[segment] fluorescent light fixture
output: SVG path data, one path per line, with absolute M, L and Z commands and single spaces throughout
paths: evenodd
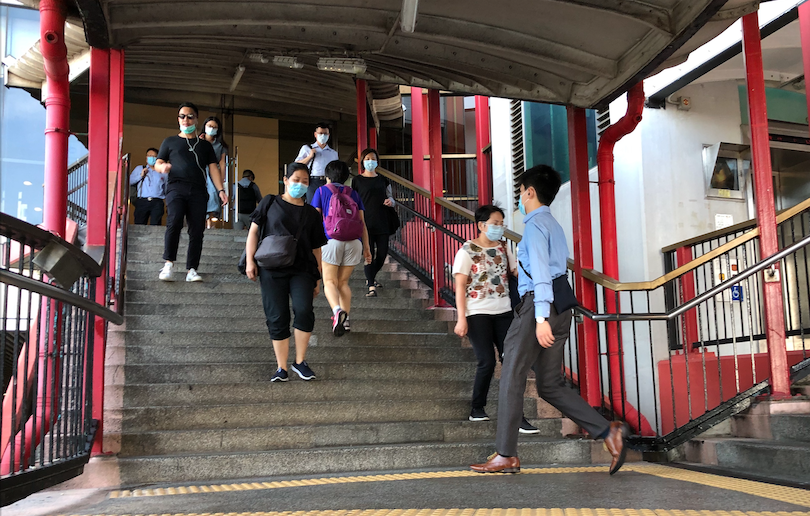
M 27 186 L 31 186 L 33 184 L 29 181 L 25 181 L 24 180 L 23 185 Z
M 252 52 L 248 54 L 248 57 L 252 62 L 265 64 L 269 63 L 269 58 L 264 55 L 263 53 L 259 52 Z
M 364 60 L 359 58 L 319 58 L 317 65 L 319 70 L 355 74 L 361 74 L 366 72 L 367 66 Z
M 280 67 L 284 67 L 292 69 L 300 69 L 304 67 L 304 64 L 297 61 L 297 58 L 292 56 L 274 56 L 273 59 L 273 64 Z
M 416 20 L 418 12 L 418 6 L 419 0 L 403 0 L 400 16 L 400 25 L 403 32 L 413 33 L 415 30 Z
M 235 90 L 245 71 L 245 67 L 243 65 L 239 65 L 237 68 L 230 86 L 229 91 L 232 92 Z

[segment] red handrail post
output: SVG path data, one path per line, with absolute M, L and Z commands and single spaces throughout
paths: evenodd
M 491 141 L 490 130 L 490 114 L 488 97 L 484 96 L 475 96 L 475 115 L 477 178 L 478 180 L 478 204 L 479 206 L 491 203 L 493 198 L 492 181 L 492 175 L 489 169 L 489 162 L 484 152 L 485 148 L 490 145 Z
M 684 314 L 684 322 L 683 349 L 684 353 L 695 352 L 699 352 L 698 348 L 693 348 L 693 344 L 699 341 L 699 337 L 697 315 L 697 309 L 692 309 Z M 696 295 L 695 281 L 693 271 L 683 275 L 680 280 L 681 284 L 681 302 L 685 303 L 693 299 Z M 693 254 L 691 245 L 677 249 L 676 256 L 678 267 L 685 265 L 693 260 Z
M 569 106 L 567 110 L 570 172 L 571 183 L 575 285 L 577 298 L 583 307 L 593 311 L 597 310 L 595 284 L 582 276 L 582 269 L 593 269 L 593 251 L 587 131 L 586 113 L 584 109 Z M 579 382 L 581 395 L 592 406 L 602 406 L 602 397 L 599 376 L 598 328 L 596 322 L 588 318 L 584 318 L 582 323 L 577 325 L 577 334 L 579 365 Z
M 424 157 L 427 153 L 427 149 L 425 145 L 426 119 L 425 114 L 426 102 L 421 88 L 411 87 L 411 94 L 412 137 L 412 158 L 413 182 L 417 185 L 424 188 L 430 188 L 430 182 L 429 177 L 426 171 L 426 166 Z
M 88 158 L 87 241 L 88 246 L 104 246 L 107 238 L 108 184 L 108 173 L 110 149 L 109 140 L 112 133 L 110 115 L 110 93 L 111 89 L 110 50 L 105 49 L 91 48 L 88 136 L 89 153 Z M 93 388 L 92 418 L 99 422 L 92 450 L 92 455 L 103 454 L 103 423 L 105 324 L 101 318 L 96 317 L 94 328 L 94 353 L 93 370 L 86 374 L 92 374 Z M 102 277 L 96 284 L 95 301 L 101 304 L 105 303 L 105 287 L 106 277 Z
M 357 130 L 357 147 L 358 161 L 360 158 L 360 153 L 368 147 L 368 136 L 369 132 L 368 125 L 367 96 L 367 81 L 362 79 L 357 79 L 355 83 L 356 89 Z M 358 163 L 358 167 L 359 173 L 362 173 L 362 163 Z
M 774 197 L 763 64 L 762 59 L 761 37 L 757 11 L 742 17 L 744 59 L 748 100 L 748 108 L 757 218 L 760 234 L 760 256 L 763 260 L 779 251 Z M 790 397 L 790 382 L 789 365 L 787 359 L 781 278 L 777 276 L 775 281 L 769 281 L 767 274 L 763 283 L 764 309 L 767 345 L 770 365 L 771 396 L 775 398 Z
M 431 209 L 433 220 L 441 227 L 443 223 L 442 211 L 441 206 L 436 203 L 435 198 L 444 196 L 443 162 L 442 153 L 441 114 L 440 110 L 441 106 L 440 91 L 431 88 L 427 93 L 429 150 L 430 158 L 429 165 L 430 177 Z M 433 257 L 434 307 L 447 307 L 448 305 L 441 296 L 440 290 L 445 287 L 445 274 L 444 237 L 440 231 L 433 231 L 434 244 L 433 249 L 434 253 Z
M 805 2 L 798 6 L 800 35 L 802 50 L 803 69 L 806 83 L 806 77 L 810 76 L 810 2 Z M 807 95 L 808 120 L 810 120 L 810 95 Z

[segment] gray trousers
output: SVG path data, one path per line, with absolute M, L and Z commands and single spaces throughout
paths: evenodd
M 528 373 L 531 368 L 535 369 L 538 395 L 588 432 L 594 438 L 609 429 L 609 422 L 572 389 L 565 386 L 562 371 L 565 344 L 569 336 L 572 314 L 571 310 L 558 315 L 552 304 L 549 321 L 556 342 L 549 348 L 543 348 L 537 341 L 533 293 L 527 293 L 515 310 L 515 317 L 508 331 L 504 345 L 504 356 L 500 382 L 498 417 L 496 440 L 496 450 L 502 456 L 517 456 L 517 445 L 520 425 L 523 412 L 523 400 Z
M 250 214 L 246 214 L 238 213 L 236 219 L 233 224 L 233 229 L 238 230 L 250 229 L 251 219 Z

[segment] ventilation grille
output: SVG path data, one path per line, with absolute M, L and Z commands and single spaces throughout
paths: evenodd
M 523 111 L 523 102 L 518 100 L 511 100 L 510 105 L 511 129 L 512 170 L 514 193 L 513 209 L 517 208 L 520 191 L 520 186 L 518 182 L 525 169 L 525 161 Z
M 597 135 L 597 139 L 599 139 L 605 130 L 611 125 L 610 120 L 610 112 L 608 107 L 604 110 L 596 112 Z

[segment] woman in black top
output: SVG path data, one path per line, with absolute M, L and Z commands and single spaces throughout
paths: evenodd
M 376 275 L 382 268 L 387 255 L 390 235 L 388 207 L 393 207 L 395 203 L 393 198 L 391 186 L 386 178 L 376 173 L 379 160 L 377 150 L 369 148 L 362 151 L 360 155 L 359 168 L 361 174 L 352 179 L 352 187 L 359 193 L 365 207 L 365 217 L 369 238 L 369 242 L 372 255 L 372 262 L 364 267 L 368 291 L 365 297 L 377 297 L 376 289 L 383 286 L 376 282 Z
M 303 201 L 309 182 L 309 172 L 305 164 L 291 163 L 287 168 L 284 184 L 285 192 L 279 196 L 267 195 L 251 215 L 251 224 L 246 245 L 246 274 L 250 280 L 260 280 L 263 307 L 278 366 L 277 372 L 271 377 L 271 382 L 288 381 L 287 365 L 289 349 L 290 327 L 290 315 L 289 300 L 292 299 L 294 319 L 296 358 L 291 367 L 303 380 L 312 380 L 316 376 L 304 359 L 315 321 L 313 301 L 318 294 L 321 275 L 321 247 L 327 243 L 321 216 L 316 209 Z M 279 269 L 266 269 L 258 267 L 254 257 L 261 238 L 267 235 L 298 235 L 300 230 L 295 261 L 291 266 Z

